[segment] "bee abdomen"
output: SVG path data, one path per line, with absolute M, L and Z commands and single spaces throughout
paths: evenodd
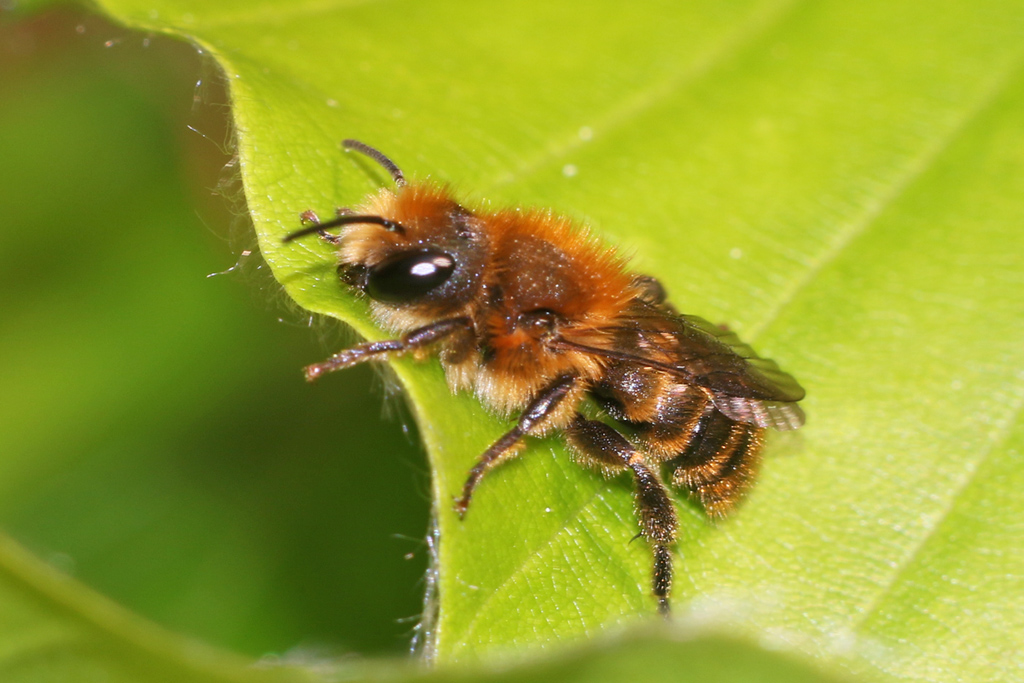
M 673 469 L 672 480 L 673 485 L 689 488 L 693 492 L 710 515 L 721 516 L 729 512 L 752 482 L 759 466 L 764 430 L 756 426 L 732 420 L 717 410 L 711 410 L 703 416 L 687 448 L 668 462 Z
M 695 436 L 699 435 L 699 427 L 705 415 L 716 412 L 706 395 L 697 388 L 675 383 L 657 397 L 657 410 L 650 420 L 637 425 L 636 433 L 648 451 L 659 460 L 665 460 L 688 450 Z

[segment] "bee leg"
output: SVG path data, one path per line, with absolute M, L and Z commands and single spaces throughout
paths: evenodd
M 636 483 L 636 512 L 640 522 L 642 536 L 651 544 L 654 557 L 652 577 L 652 591 L 658 602 L 658 611 L 666 616 L 670 613 L 669 599 L 673 570 L 670 547 L 675 541 L 678 528 L 677 516 L 668 491 L 655 470 L 648 467 L 641 455 L 628 440 L 607 424 L 577 415 L 565 432 L 568 441 L 580 462 L 595 466 L 607 475 L 613 475 L 628 469 L 632 470 Z
M 638 275 L 633 278 L 631 284 L 639 291 L 639 295 L 642 300 L 653 305 L 659 305 L 664 304 L 667 300 L 667 293 L 663 285 L 656 278 L 646 275 Z
M 320 225 L 321 221 L 317 213 L 311 209 L 303 211 L 300 215 L 300 221 L 305 225 Z M 342 237 L 338 235 L 326 232 L 326 230 L 321 229 L 316 232 L 322 239 L 330 244 L 335 245 L 340 244 Z M 348 214 L 341 213 L 342 209 L 338 208 L 336 212 L 339 216 Z
M 498 464 L 515 456 L 524 436 L 542 424 L 560 405 L 576 384 L 577 378 L 573 375 L 564 375 L 559 377 L 539 393 L 520 416 L 515 427 L 506 433 L 489 447 L 470 471 L 463 488 L 462 496 L 454 503 L 454 509 L 461 518 L 465 516 L 475 488 L 486 473 Z
M 471 331 L 472 324 L 469 318 L 459 317 L 440 321 L 411 331 L 398 339 L 363 343 L 342 351 L 322 362 L 306 366 L 304 372 L 307 381 L 313 381 L 324 374 L 350 367 L 364 361 L 382 359 L 390 355 L 396 355 L 420 349 L 459 332 Z

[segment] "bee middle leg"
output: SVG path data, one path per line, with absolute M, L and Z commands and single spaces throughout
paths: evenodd
M 581 462 L 595 466 L 607 475 L 613 475 L 628 469 L 632 470 L 636 484 L 636 510 L 641 526 L 641 534 L 652 546 L 654 561 L 652 577 L 652 591 L 658 602 L 658 611 L 666 616 L 670 613 L 669 598 L 672 583 L 673 567 L 670 546 L 675 543 L 678 526 L 677 516 L 668 491 L 656 471 L 647 466 L 641 455 L 627 439 L 611 427 L 601 422 L 587 419 L 578 413 L 565 432 L 568 441 Z
M 518 419 L 516 426 L 491 445 L 478 460 L 477 464 L 471 469 L 463 488 L 462 496 L 454 503 L 454 508 L 460 518 L 464 517 L 469 506 L 474 491 L 479 482 L 488 471 L 516 454 L 524 436 L 542 426 L 545 421 L 563 402 L 577 384 L 577 377 L 573 375 L 564 375 L 555 379 L 535 397 Z

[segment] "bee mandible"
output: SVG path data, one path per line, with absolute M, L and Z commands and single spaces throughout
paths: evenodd
M 367 296 L 374 321 L 396 338 L 356 345 L 304 369 L 307 380 L 366 361 L 380 361 L 404 354 L 437 353 L 452 391 L 472 391 L 489 410 L 516 423 L 478 458 L 454 504 L 455 511 L 464 518 L 479 483 L 494 467 L 520 454 L 527 438 L 561 433 L 576 461 L 611 477 L 629 470 L 635 483 L 635 506 L 641 532 L 653 551 L 652 591 L 659 611 L 668 615 L 678 518 L 665 481 L 690 491 L 711 517 L 722 517 L 734 507 L 757 473 L 766 429 L 791 430 L 803 425 L 803 388 L 773 361 L 760 357 L 733 333 L 695 316 L 677 313 L 657 279 L 629 272 L 625 260 L 572 220 L 546 211 L 513 209 L 487 211 L 464 207 L 448 188 L 427 181 L 407 181 L 397 165 L 377 149 L 350 139 L 342 145 L 376 160 L 392 177 L 395 189 L 384 188 L 324 223 L 311 210 L 301 213 L 307 226 L 285 237 L 286 242 L 314 232 L 337 247 L 341 281 Z M 609 419 L 596 419 L 583 409 L 589 398 Z M 326 230 L 344 226 L 339 235 Z

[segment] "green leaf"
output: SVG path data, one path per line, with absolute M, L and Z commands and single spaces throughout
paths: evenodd
M 680 309 L 729 324 L 808 387 L 808 427 L 790 438 L 772 439 L 760 483 L 734 518 L 714 526 L 684 499 L 674 605 L 827 664 L 882 679 L 1005 680 L 1020 675 L 1015 655 L 1024 636 L 1020 497 L 1024 350 L 1022 112 L 1022 7 L 1011 0 L 964 3 L 735 2 L 706 4 L 540 3 L 166 3 L 105 1 L 101 6 L 130 26 L 187 37 L 216 57 L 230 84 L 243 184 L 264 255 L 288 293 L 308 310 L 342 318 L 369 338 L 380 338 L 359 302 L 338 283 L 330 249 L 313 241 L 282 245 L 301 211 L 350 204 L 385 181 L 378 170 L 338 151 L 338 140 L 353 136 L 382 148 L 409 173 L 453 182 L 472 199 L 548 207 L 587 221 L 610 242 L 635 255 L 636 268 L 661 278 Z M 438 365 L 396 362 L 429 452 L 440 534 L 437 660 L 468 661 L 571 642 L 651 614 L 649 550 L 636 542 L 629 482 L 606 482 L 572 466 L 557 439 L 541 442 L 485 480 L 464 523 L 447 505 L 477 455 L 507 427 L 466 396 L 448 396 Z

